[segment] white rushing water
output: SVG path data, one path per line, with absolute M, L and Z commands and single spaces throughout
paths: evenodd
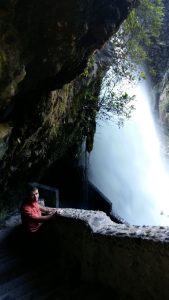
M 126 121 L 123 127 L 119 129 L 112 121 L 98 121 L 93 150 L 90 155 L 89 160 L 89 179 L 112 203 L 114 212 L 131 224 L 140 225 L 169 225 L 169 176 L 164 165 L 160 148 L 160 144 L 155 127 L 152 115 L 149 106 L 150 101 L 146 83 L 142 83 L 135 88 L 133 92 L 136 96 L 135 106 L 136 108 L 133 112 L 132 118 Z

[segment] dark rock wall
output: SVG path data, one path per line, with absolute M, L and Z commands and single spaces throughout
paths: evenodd
M 4 71 L 6 75 L 2 71 L 1 78 L 6 78 L 6 82 L 9 86 L 12 80 L 16 82 L 15 74 L 19 75 L 24 66 L 26 71 L 24 79 L 20 85 L 18 93 L 22 93 L 36 89 L 42 89 L 51 90 L 61 86 L 65 83 L 69 82 L 82 72 L 89 56 L 93 50 L 100 48 L 105 42 L 117 29 L 120 24 L 126 17 L 131 7 L 135 1 L 116 0 L 84 1 L 75 0 L 67 1 L 44 0 L 36 2 L 32 0 L 16 1 L 9 0 L 7 1 L 1 1 L 0 5 L 1 17 L 1 31 L 3 39 L 1 52 L 2 60 L 2 66 L 5 65 Z
M 168 74 L 169 64 L 169 42 L 168 38 L 169 24 L 169 3 L 167 0 L 163 0 L 164 5 L 165 9 L 165 13 L 160 35 L 157 39 L 154 39 L 152 44 L 149 50 L 149 54 L 151 61 L 148 66 L 153 69 L 153 73 L 152 80 L 154 88 L 153 87 L 154 101 L 154 110 L 157 117 L 163 125 L 165 129 L 169 129 L 168 105 L 169 101 L 168 94 L 167 89 L 168 91 L 168 82 L 169 78 Z
M 0 0 L 0 7 L 0 134 L 0 175 L 1 191 L 8 190 L 12 185 L 15 190 L 17 183 L 20 187 L 23 180 L 36 179 L 41 177 L 45 167 L 63 155 L 69 149 L 69 145 L 74 143 L 73 138 L 77 139 L 78 134 L 83 136 L 85 131 L 86 122 L 81 122 L 82 102 L 84 90 L 91 82 L 88 77 L 85 82 L 80 75 L 84 70 L 89 58 L 96 49 L 100 49 L 104 44 L 116 31 L 137 1 L 133 0 L 93 0 L 87 1 L 77 0 L 65 1 L 43 0 L 39 1 L 29 0 Z M 81 132 L 77 134 L 76 128 Z

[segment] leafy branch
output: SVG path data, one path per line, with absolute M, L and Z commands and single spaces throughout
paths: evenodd
M 134 107 L 133 101 L 135 97 L 131 96 L 122 89 L 118 91 L 117 90 L 120 81 L 136 84 L 138 80 L 145 79 L 145 73 L 140 66 L 144 64 L 146 60 L 149 60 L 147 48 L 151 45 L 153 38 L 157 38 L 159 36 L 164 16 L 164 6 L 162 0 L 141 0 L 139 6 L 132 10 L 128 18 L 124 22 L 115 36 L 111 39 L 109 47 L 112 57 L 111 66 L 105 76 L 102 83 L 102 90 L 98 105 L 98 109 L 100 112 L 99 116 L 106 118 L 110 118 L 110 113 L 120 117 L 119 119 L 122 124 L 124 119 L 130 117 Z

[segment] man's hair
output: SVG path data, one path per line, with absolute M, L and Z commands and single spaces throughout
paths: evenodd
M 27 194 L 29 195 L 36 190 L 38 190 L 38 188 L 37 187 L 32 185 L 33 184 L 28 184 L 27 187 Z

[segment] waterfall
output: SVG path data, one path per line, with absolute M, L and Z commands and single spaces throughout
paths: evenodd
M 131 224 L 140 225 L 169 225 L 169 174 L 167 173 L 161 151 L 160 141 L 156 129 L 149 103 L 151 99 L 147 84 L 148 83 L 144 82 L 135 87 L 132 92 L 136 95 L 135 108 L 131 118 L 125 121 L 124 126 L 119 129 L 111 119 L 107 121 L 99 120 L 98 121 L 94 142 L 94 147 L 90 155 L 89 162 L 89 169 L 88 178 L 112 203 L 113 211 Z

